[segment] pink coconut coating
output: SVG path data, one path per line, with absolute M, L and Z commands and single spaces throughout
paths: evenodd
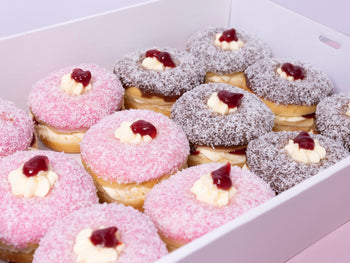
M 269 185 L 249 171 L 238 167 L 231 167 L 231 178 L 233 185 L 237 191 L 232 199 L 231 198 L 227 206 L 219 207 L 207 204 L 197 200 L 196 197 L 190 190 L 195 182 L 203 175 L 207 174 L 223 166 L 223 164 L 217 163 L 208 163 L 186 169 L 176 174 L 155 186 L 147 196 L 144 205 L 145 212 L 153 221 L 161 234 L 180 243 L 186 243 L 205 234 L 222 225 L 238 217 L 248 210 L 261 204 L 275 196 Z
M 55 224 L 41 241 L 38 248 L 35 253 L 33 263 L 51 263 L 62 262 L 76 262 L 76 256 L 73 250 L 77 234 L 82 230 L 86 228 L 97 229 L 101 227 L 107 227 L 114 226 L 118 228 L 120 241 L 126 245 L 115 262 L 121 263 L 124 262 L 153 262 L 168 253 L 165 245 L 158 236 L 157 231 L 150 219 L 145 215 L 131 207 L 127 207 L 120 204 L 108 204 L 104 203 L 81 209 L 70 214 Z
M 94 204 L 98 202 L 96 191 L 91 178 L 77 162 L 63 153 L 44 151 L 19 151 L 11 155 L 0 159 L 0 240 L 17 248 L 22 249 L 26 247 L 27 243 L 38 243 L 53 223 L 69 213 L 80 208 Z M 8 176 L 10 172 L 19 168 L 27 161 L 37 155 L 46 155 L 54 171 L 58 175 L 58 179 L 55 183 L 54 186 L 46 196 L 42 198 L 38 197 L 25 198 L 22 196 L 15 196 L 12 194 Z
M 85 130 L 106 116 L 122 108 L 124 90 L 120 82 L 113 73 L 97 65 L 91 64 L 82 64 L 65 68 L 51 74 L 47 77 L 41 80 L 34 85 L 29 96 L 29 106 L 31 111 L 37 120 L 62 131 L 70 131 Z M 92 89 L 80 95 L 72 95 L 68 94 L 60 87 L 61 79 L 65 74 L 71 73 L 74 68 L 79 68 L 90 71 L 92 76 L 91 82 L 92 84 Z
M 170 119 L 162 114 L 147 110 L 128 110 L 115 113 L 103 119 L 97 124 L 91 127 L 85 135 L 81 144 L 81 155 L 82 159 L 89 169 L 90 169 L 101 178 L 106 181 L 116 182 L 120 184 L 131 183 L 140 183 L 160 178 L 161 176 L 174 173 L 186 162 L 189 151 L 189 143 L 182 129 Z M 151 142 L 136 144 L 121 143 L 114 135 L 116 129 L 120 127 L 121 123 L 125 121 L 133 122 L 137 119 L 144 120 L 154 125 L 157 131 L 157 135 Z
M 27 114 L 13 103 L 4 99 L 0 98 L 0 158 L 6 156 L 15 152 L 19 150 L 24 150 L 28 148 L 31 143 L 33 138 L 34 126 L 32 121 Z

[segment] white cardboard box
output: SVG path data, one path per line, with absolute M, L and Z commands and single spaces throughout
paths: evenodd
M 272 47 L 274 55 L 309 61 L 329 74 L 335 82 L 337 91 L 349 92 L 350 74 L 348 74 L 348 63 L 350 59 L 350 38 L 333 30 L 292 12 L 268 0 L 215 0 L 159 0 L 102 14 L 11 37 L 0 39 L 0 61 L 1 83 L 0 96 L 13 101 L 19 106 L 27 110 L 26 102 L 32 84 L 49 73 L 65 66 L 88 62 L 96 63 L 111 69 L 118 58 L 129 51 L 155 46 L 168 46 L 184 48 L 187 38 L 196 31 L 206 26 L 229 26 L 242 28 L 263 38 Z M 274 198 L 266 203 L 250 211 L 233 221 L 173 252 L 158 262 L 281 262 L 285 261 L 350 219 L 350 194 L 348 189 L 350 184 L 350 157 Z M 326 38 L 337 42 L 339 48 L 333 48 L 319 41 Z

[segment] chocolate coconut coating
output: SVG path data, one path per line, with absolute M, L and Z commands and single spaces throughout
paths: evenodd
M 253 93 L 260 97 L 278 104 L 291 105 L 305 105 L 310 106 L 315 105 L 324 98 L 333 94 L 334 87 L 332 81 L 325 73 L 309 64 L 304 62 L 278 58 L 269 58 L 267 59 L 261 60 L 247 68 L 244 73 L 245 73 L 247 84 Z M 305 72 L 305 79 L 292 81 L 283 78 L 277 73 L 277 69 L 285 63 L 289 63 L 304 68 Z
M 258 98 L 254 95 L 242 89 L 225 84 L 219 83 L 203 84 L 184 94 L 174 103 L 171 113 L 171 118 L 183 128 L 191 144 L 201 145 L 214 147 L 221 146 L 227 147 L 234 146 L 247 145 L 249 141 L 254 139 L 266 133 L 271 131 L 274 124 L 274 115 L 266 105 Z M 212 94 L 221 90 L 227 90 L 236 93 L 240 93 L 244 95 L 241 103 L 236 112 L 222 115 L 211 110 L 207 104 L 207 101 Z
M 117 62 L 114 68 L 114 72 L 120 80 L 125 88 L 134 86 L 140 89 L 144 94 L 151 95 L 156 95 L 162 97 L 179 97 L 185 92 L 204 82 L 205 73 L 206 73 L 202 63 L 190 53 L 171 48 L 151 48 L 127 54 Z M 145 56 L 146 51 L 152 49 L 157 49 L 163 52 L 168 52 L 176 65 L 176 67 L 167 69 L 163 71 L 151 70 L 144 68 L 141 64 Z
M 344 94 L 335 94 L 330 97 L 324 99 L 317 105 L 316 114 L 316 120 L 317 130 L 323 135 L 334 139 L 339 141 L 350 151 L 350 116 L 345 115 L 348 109 L 349 109 L 350 97 Z
M 239 40 L 240 40 L 244 43 L 243 47 L 237 50 L 229 51 L 231 50 L 225 50 L 219 47 L 214 44 L 216 35 L 217 34 L 229 29 L 222 27 L 214 28 L 210 27 L 210 28 L 203 29 L 194 34 L 188 41 L 187 46 L 187 50 L 191 52 L 194 56 L 203 60 L 204 61 L 207 72 L 212 72 L 218 74 L 228 74 L 236 72 L 242 72 L 249 66 L 261 59 L 271 57 L 272 53 L 267 44 L 255 36 L 247 33 L 240 29 L 236 29 L 236 34 Z
M 255 140 L 251 141 L 248 145 L 246 155 L 247 153 L 247 163 L 252 172 L 270 184 L 271 188 L 278 193 L 280 193 L 290 188 L 308 178 L 316 174 L 320 171 L 332 165 L 348 156 L 349 152 L 337 141 L 321 135 L 309 134 L 314 139 L 318 139 L 321 146 L 325 148 L 327 156 L 318 163 L 306 164 L 295 161 L 284 148 L 288 144 L 289 140 L 293 140 L 300 132 L 293 132 L 283 131 L 281 132 L 272 132 L 264 135 Z

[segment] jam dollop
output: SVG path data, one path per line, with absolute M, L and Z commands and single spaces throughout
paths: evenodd
M 49 167 L 49 160 L 47 156 L 42 155 L 38 155 L 25 162 L 23 166 L 22 171 L 25 176 L 30 177 L 37 175 L 40 171 L 48 171 Z
M 150 50 L 148 50 L 145 55 L 147 57 L 154 57 L 166 67 L 170 67 L 172 68 L 176 67 L 176 66 L 171 57 L 169 53 L 167 52 L 162 52 L 158 50 L 154 49 Z
M 195 146 L 191 145 L 190 146 L 190 154 L 193 155 L 197 155 L 201 152 L 197 151 L 197 150 Z
M 230 177 L 231 165 L 232 164 L 228 163 L 227 164 L 216 170 L 210 173 L 213 179 L 213 183 L 220 189 L 225 190 L 229 190 L 232 186 L 232 182 Z
M 154 57 L 158 58 L 156 57 L 162 52 L 156 49 L 153 49 L 151 50 L 146 51 L 145 56 L 148 57 Z
M 244 148 L 235 150 L 229 152 L 230 154 L 241 155 L 245 155 L 246 153 L 246 148 Z
M 236 30 L 234 28 L 224 31 L 219 39 L 220 42 L 226 41 L 227 42 L 238 41 L 238 38 L 236 34 Z
M 281 68 L 288 76 L 292 76 L 294 79 L 295 80 L 299 80 L 297 79 L 303 80 L 305 77 L 305 72 L 304 68 L 300 67 L 301 66 L 296 66 L 290 63 L 284 63 Z
M 35 117 L 33 115 L 32 120 L 34 124 L 35 125 L 39 125 L 39 123 Z
M 133 123 L 130 126 L 132 130 L 136 135 L 137 133 L 140 134 L 142 136 L 148 135 L 153 139 L 156 137 L 157 133 L 157 131 L 154 125 L 153 125 L 149 122 L 142 120 L 138 120 Z
M 241 101 L 244 95 L 239 93 L 234 93 L 229 91 L 223 90 L 222 90 L 218 92 L 218 98 L 223 102 L 228 105 L 229 108 L 233 108 L 238 107 L 241 105 Z
M 91 77 L 91 72 L 89 71 L 85 71 L 79 68 L 74 68 L 71 74 L 71 78 L 75 80 L 75 81 L 81 83 L 85 88 L 90 83 Z
M 293 142 L 298 144 L 300 149 L 313 150 L 315 145 L 314 141 L 307 132 L 303 131 L 301 132 L 300 132 L 298 136 L 294 138 Z
M 111 248 L 115 247 L 120 243 L 116 235 L 117 230 L 118 231 L 117 227 L 112 226 L 112 227 L 105 228 L 103 229 L 99 229 L 92 232 L 90 239 L 92 243 L 96 246 Z
M 315 113 L 310 113 L 312 114 L 308 114 L 302 115 L 303 116 L 301 117 L 308 118 L 310 119 L 315 117 Z
M 33 147 L 36 142 L 36 137 L 34 132 L 33 135 L 30 145 L 30 147 Z

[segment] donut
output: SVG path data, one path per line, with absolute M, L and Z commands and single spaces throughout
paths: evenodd
M 0 98 L 0 138 L 1 136 L 0 145 L 0 158 L 11 154 L 17 151 L 27 150 L 31 147 L 37 147 L 34 132 L 34 126 L 32 121 L 24 111 L 16 106 L 14 103 Z
M 323 135 L 334 139 L 339 141 L 350 151 L 350 110 L 349 108 L 350 98 L 348 95 L 339 93 L 341 94 L 335 94 L 322 100 L 317 106 L 316 111 L 316 124 L 318 132 Z
M 209 83 L 201 85 L 186 93 L 174 103 L 171 113 L 171 118 L 182 127 L 191 145 L 191 153 L 189 157 L 188 164 L 190 166 L 211 162 L 219 162 L 224 163 L 229 162 L 233 165 L 243 166 L 246 161 L 245 153 L 245 149 L 249 141 L 271 131 L 274 123 L 274 115 L 265 104 L 254 95 L 240 88 L 221 83 Z M 241 96 L 240 105 L 232 108 L 236 112 L 232 112 L 227 103 L 224 102 L 218 97 L 222 92 L 225 96 L 225 92 L 228 93 L 227 98 L 229 98 L 231 93 L 234 102 L 236 96 Z M 210 101 L 214 98 L 219 103 L 211 105 Z M 221 106 L 226 107 L 226 111 L 220 111 Z
M 315 128 L 315 122 L 314 118 L 317 104 L 322 100 L 333 93 L 334 87 L 331 80 L 325 73 L 309 64 L 309 63 L 281 58 L 269 58 L 257 62 L 246 69 L 245 74 L 247 82 L 247 90 L 253 93 L 263 100 L 276 116 L 273 131 L 279 131 L 284 130 L 295 131 L 299 130 L 310 131 Z
M 229 163 L 225 165 L 218 163 L 207 163 L 191 167 L 179 172 L 155 186 L 147 195 L 144 206 L 145 214 L 149 216 L 159 231 L 160 235 L 167 245 L 170 251 L 175 249 L 199 237 L 240 216 L 250 209 L 259 205 L 270 199 L 275 195 L 266 182 L 265 182 L 246 169 L 242 169 L 236 166 L 231 167 Z M 214 171 L 218 172 L 223 178 L 214 177 Z M 221 180 L 220 189 L 217 184 Z M 226 185 L 221 183 L 226 181 Z M 231 185 L 227 184 L 231 181 Z
M 349 152 L 338 142 L 332 139 L 319 134 L 313 134 L 302 131 L 282 131 L 278 132 L 271 132 L 249 142 L 247 149 L 247 162 L 251 171 L 267 182 L 276 193 L 280 193 L 288 189 L 323 170 L 348 156 Z M 303 144 L 309 145 L 311 142 L 314 146 L 308 149 Z M 301 137 L 304 141 L 298 142 Z
M 95 182 L 101 202 L 117 202 L 132 206 L 141 210 L 145 196 L 155 184 L 171 175 L 186 165 L 187 159 L 189 152 L 189 143 L 182 129 L 167 117 L 162 114 L 147 110 L 138 110 L 133 109 L 115 113 L 103 119 L 97 124 L 91 127 L 84 137 L 81 146 L 81 153 L 82 163 L 93 178 Z M 150 135 L 143 133 L 134 127 L 141 129 L 146 132 L 151 131 Z
M 205 63 L 206 77 L 206 82 L 225 83 L 242 88 L 246 87 L 245 78 L 243 73 L 246 68 L 261 59 L 271 57 L 272 54 L 270 48 L 259 38 L 240 29 L 220 27 L 208 27 L 197 32 L 187 41 L 187 50 L 192 53 L 195 57 L 200 58 Z
M 88 262 L 86 259 L 95 260 L 90 262 L 153 262 L 160 258 L 168 253 L 165 245 L 157 234 L 157 230 L 149 218 L 140 212 L 130 207 L 127 207 L 121 204 L 108 204 L 104 203 L 95 205 L 75 211 L 65 217 L 54 225 L 41 240 L 39 246 L 34 255 L 33 263 L 55 263 L 59 257 L 60 262 Z M 109 238 L 114 241 L 110 244 L 106 242 L 95 242 L 98 236 L 105 237 L 105 241 Z M 116 232 L 109 230 L 116 227 Z
M 119 81 L 113 73 L 97 65 L 91 64 L 79 64 L 81 65 L 71 66 L 52 73 L 35 84 L 32 89 L 29 96 L 29 107 L 35 124 L 35 128 L 40 139 L 49 147 L 54 150 L 75 153 L 81 152 L 79 145 L 86 131 L 104 117 L 122 108 L 124 91 Z
M 205 72 L 204 68 L 201 62 L 190 53 L 171 48 L 153 48 L 134 52 L 127 54 L 117 62 L 114 68 L 114 72 L 118 77 L 122 83 L 125 89 L 125 109 L 148 109 L 170 116 L 170 112 L 173 102 L 185 92 L 204 82 Z
M 40 240 L 56 220 L 60 220 L 64 216 L 77 209 L 97 203 L 98 200 L 93 182 L 90 177 L 78 163 L 63 153 L 59 153 L 46 151 L 18 151 L 13 154 L 0 159 L 0 211 L 2 211 L 0 215 L 0 259 L 15 262 L 32 262 L 33 252 L 37 247 Z

